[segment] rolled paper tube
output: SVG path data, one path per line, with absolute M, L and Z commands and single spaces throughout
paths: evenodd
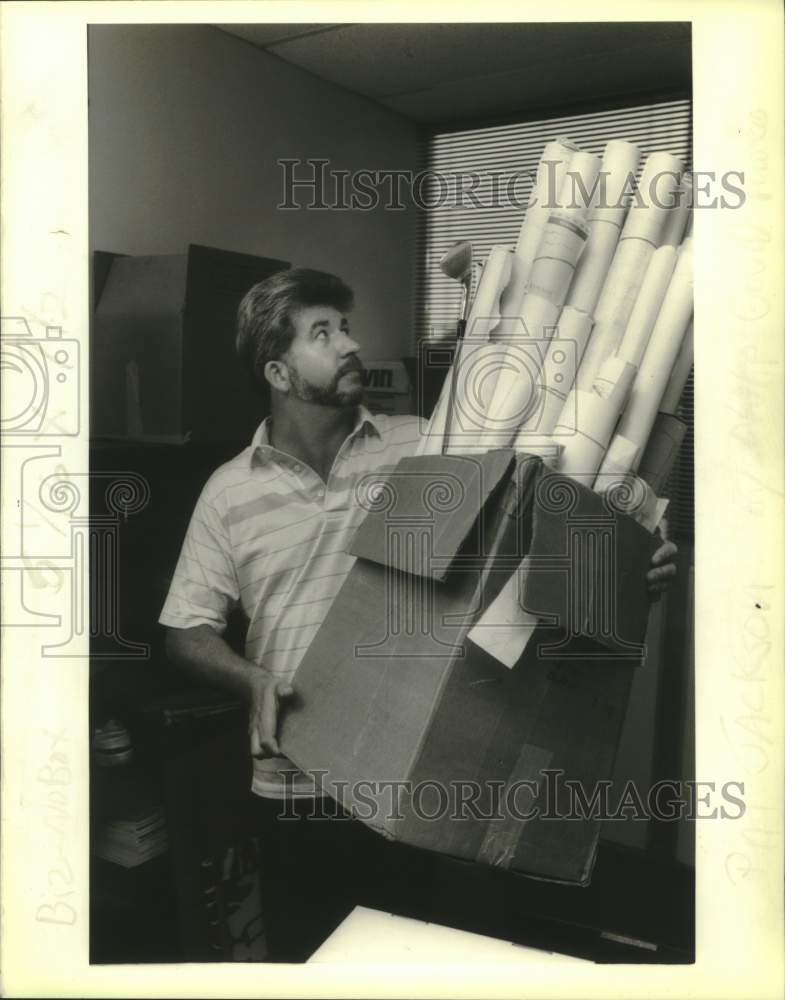
M 480 342 L 468 341 L 457 371 L 453 411 L 444 451 L 449 454 L 464 453 L 470 446 L 482 444 L 482 432 L 485 426 L 486 414 L 493 396 L 499 372 L 506 362 L 507 346 L 497 342 Z
M 640 364 L 672 276 L 678 255 L 674 246 L 664 245 L 655 250 L 651 257 L 633 309 L 617 352 L 621 357 L 638 367 Z
M 457 374 L 478 347 L 486 342 L 489 329 L 498 322 L 500 297 L 510 277 L 513 255 L 507 248 L 496 246 L 491 248 L 480 278 L 467 322 L 467 334 L 460 342 L 451 367 L 447 374 L 437 403 L 426 430 L 419 443 L 417 454 L 440 454 L 446 448 L 455 401 L 454 397 Z
M 593 220 L 588 223 L 589 232 L 585 247 L 576 264 L 574 276 L 565 299 L 566 304 L 590 314 L 594 312 L 597 303 L 619 240 L 620 229 L 616 224 L 599 220 Z
M 502 292 L 500 300 L 500 322 L 489 330 L 489 339 L 514 335 L 518 332 L 520 324 L 516 321 L 521 311 L 526 293 L 529 271 L 520 257 L 514 253 L 510 255 L 511 270 L 508 282 Z
M 563 449 L 558 461 L 556 468 L 558 472 L 576 480 L 591 489 L 594 482 L 605 451 L 604 446 L 591 438 L 576 431 L 565 439 Z
M 693 234 L 694 210 L 691 210 L 688 214 L 685 230 L 683 236 L 683 240 L 685 240 Z
M 563 449 L 563 444 L 558 442 L 550 435 L 531 435 L 526 440 L 524 445 L 518 445 L 517 439 L 514 446 L 516 451 L 541 457 L 546 465 L 552 468 L 556 468 Z
M 625 219 L 634 183 L 634 179 L 640 159 L 640 150 L 631 143 L 621 140 L 611 140 L 606 146 L 603 154 L 596 199 L 593 200 L 588 217 L 590 224 L 599 221 L 611 224 L 620 229 Z
M 468 317 L 466 331 L 468 337 L 476 341 L 487 339 L 488 333 L 498 322 L 500 315 L 500 300 L 504 290 L 509 282 L 512 270 L 512 254 L 506 247 L 494 246 L 489 252 Z
M 694 336 L 693 323 L 690 320 L 660 404 L 660 411 L 671 414 L 676 413 L 693 364 Z
M 673 275 L 631 392 L 630 399 L 620 421 L 618 432 L 637 444 L 642 455 L 645 447 L 692 315 L 693 304 L 692 249 L 690 239 L 683 246 Z
M 599 173 L 602 165 L 601 159 L 594 154 L 579 149 L 571 158 L 559 194 L 558 210 L 566 213 L 576 223 L 586 221 L 592 202 L 596 198 Z
M 645 240 L 623 239 L 619 243 L 595 313 L 595 323 L 578 372 L 577 385 L 582 391 L 589 391 L 595 376 L 604 360 L 615 352 L 620 344 L 634 306 L 650 260 L 655 248 Z
M 674 466 L 677 455 L 686 433 L 687 427 L 685 423 L 671 414 L 660 411 L 657 415 L 644 454 L 640 461 L 638 470 L 639 476 L 649 484 L 657 495 L 662 493 Z
M 539 388 L 539 372 L 544 360 L 545 345 L 534 337 L 531 341 L 521 340 L 507 344 L 503 363 L 499 365 L 498 375 L 492 399 L 487 411 L 481 442 L 489 447 L 507 447 L 512 443 L 522 423 L 528 419 L 538 400 Z
M 574 391 L 574 400 L 568 400 L 553 433 L 554 440 L 564 445 L 564 455 L 569 451 L 572 437 L 580 436 L 592 440 L 600 446 L 603 452 L 593 470 L 596 475 L 619 419 L 615 400 L 603 398 L 597 394 Z
M 552 211 L 557 205 L 560 190 L 570 161 L 577 148 L 569 139 L 561 138 L 555 141 L 547 143 L 537 169 L 537 173 L 527 209 L 519 234 L 514 253 L 520 257 L 526 279 L 536 254 L 542 232 Z
M 692 176 L 689 172 L 684 172 L 677 192 L 678 202 L 674 207 L 668 210 L 659 245 L 678 247 L 682 241 L 691 211 L 693 193 Z
M 583 223 L 573 220 L 568 212 L 561 210 L 552 213 L 545 228 L 530 272 L 528 292 L 544 297 L 560 307 L 563 303 L 574 274 L 577 262 L 585 246 L 589 231 Z
M 614 354 L 604 362 L 593 383 L 591 393 L 599 396 L 613 405 L 616 409 L 617 415 L 621 414 L 629 396 L 638 368 Z
M 645 239 L 655 247 L 659 245 L 669 208 L 676 203 L 676 194 L 683 169 L 683 164 L 678 158 L 667 153 L 659 152 L 650 155 L 647 159 L 639 182 L 637 195 L 633 199 L 625 220 L 621 238 Z
M 638 449 L 636 445 L 616 433 L 612 439 L 601 464 L 595 481 L 593 485 L 595 492 L 602 493 L 619 484 L 627 482 L 631 475 L 630 471 L 637 457 Z
M 508 316 L 490 333 L 490 339 L 508 342 L 526 338 L 550 339 L 558 322 L 561 310 L 560 306 L 548 299 L 534 293 L 527 293 L 518 314 L 514 316 Z
M 540 404 L 522 425 L 514 446 L 523 450 L 532 434 L 549 434 L 553 431 L 575 379 L 575 375 L 591 331 L 593 317 L 566 306 L 561 312 L 555 334 L 548 346 L 540 376 Z

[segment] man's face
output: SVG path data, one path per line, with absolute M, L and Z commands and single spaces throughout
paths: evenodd
M 346 316 L 330 306 L 313 306 L 300 309 L 292 316 L 295 333 L 290 347 L 283 359 L 288 369 L 290 394 L 299 399 L 327 406 L 351 406 L 360 402 L 364 392 L 363 367 L 358 355 L 359 345 L 349 336 L 349 324 Z

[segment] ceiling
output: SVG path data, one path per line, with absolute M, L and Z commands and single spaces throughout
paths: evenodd
M 689 22 L 574 22 L 569 23 L 283 24 L 222 24 L 217 27 L 320 78 L 372 100 L 415 121 L 433 124 L 451 124 L 514 115 L 549 107 L 582 104 L 649 93 L 689 91 L 691 87 L 691 31 Z

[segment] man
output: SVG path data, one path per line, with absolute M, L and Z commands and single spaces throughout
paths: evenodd
M 305 833 L 319 824 L 274 822 L 279 813 L 307 816 L 314 808 L 314 784 L 282 756 L 277 737 L 277 718 L 283 702 L 295 696 L 293 683 L 298 665 L 317 632 L 355 559 L 346 550 L 364 512 L 354 500 L 354 485 L 366 472 L 390 469 L 415 450 L 420 437 L 417 417 L 374 417 L 361 405 L 363 382 L 358 342 L 351 336 L 348 318 L 354 294 L 338 277 L 313 270 L 295 269 L 275 274 L 250 290 L 239 307 L 237 349 L 255 379 L 271 391 L 271 414 L 258 428 L 249 447 L 212 474 L 197 504 L 160 620 L 166 627 L 169 658 L 197 676 L 236 693 L 248 704 L 254 792 L 258 795 L 268 868 L 266 890 L 273 901 L 268 917 L 274 959 L 304 959 L 351 907 L 377 885 L 387 906 L 402 882 L 427 884 L 426 854 L 385 842 L 354 820 L 320 824 L 316 834 Z M 648 577 L 650 589 L 661 590 L 675 573 L 674 546 L 668 542 L 659 549 Z M 248 620 L 244 657 L 234 652 L 222 637 L 230 611 L 240 607 Z

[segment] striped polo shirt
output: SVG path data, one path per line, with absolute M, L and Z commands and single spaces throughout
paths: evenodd
M 400 459 L 414 453 L 420 438 L 418 417 L 373 415 L 363 406 L 358 406 L 354 428 L 340 448 L 326 483 L 309 465 L 273 447 L 269 441 L 269 418 L 258 427 L 250 446 L 211 475 L 198 499 L 159 621 L 168 627 L 183 628 L 206 625 L 223 634 L 230 611 L 240 606 L 249 622 L 244 657 L 285 681 L 290 681 L 356 559 L 346 551 L 365 512 L 354 494 L 361 479 L 369 473 L 390 471 Z M 254 760 L 253 792 L 267 797 L 314 794 L 313 782 L 298 771 L 292 779 L 293 765 L 283 757 Z

